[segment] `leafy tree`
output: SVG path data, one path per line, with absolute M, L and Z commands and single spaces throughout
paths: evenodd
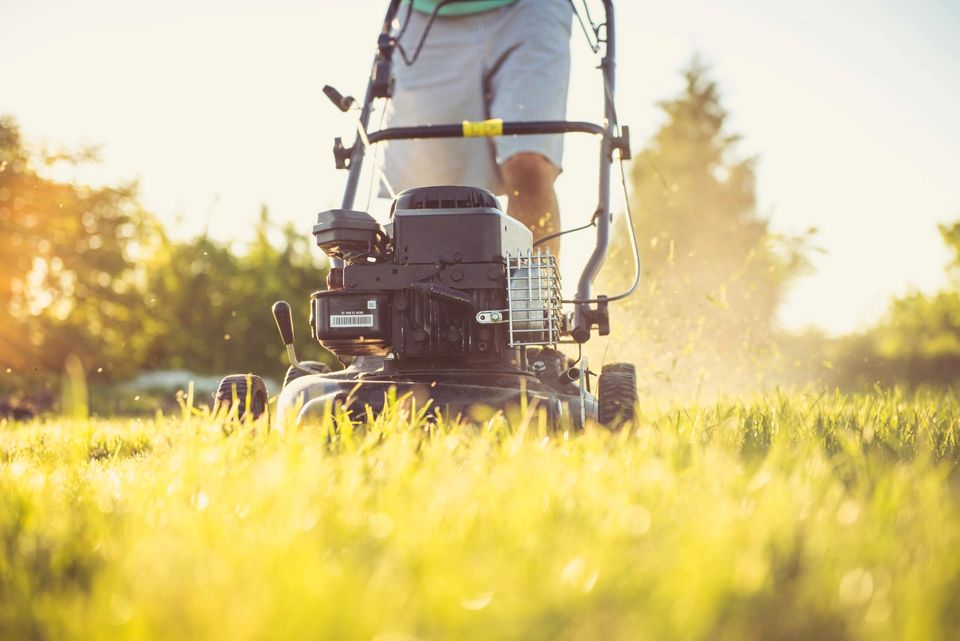
M 145 364 L 150 368 L 186 368 L 200 373 L 221 374 L 236 372 L 252 372 L 275 377 L 283 376 L 283 350 L 269 307 L 278 299 L 288 300 L 299 317 L 294 320 L 301 331 L 300 351 L 316 359 L 321 357 L 319 346 L 308 347 L 308 340 L 302 340 L 308 311 L 308 297 L 310 292 L 324 287 L 325 273 L 309 243 L 310 236 L 290 225 L 278 229 L 270 221 L 268 211 L 264 206 L 253 238 L 244 252 L 235 253 L 226 245 L 204 236 L 189 242 L 175 243 L 164 237 L 158 251 L 148 265 L 147 304 L 149 312 L 146 331 Z
M 667 119 L 632 164 L 634 228 L 640 243 L 644 276 L 640 292 L 614 313 L 614 322 L 646 369 L 652 368 L 665 376 L 699 379 L 720 373 L 729 382 L 734 371 L 749 372 L 754 358 L 769 347 L 775 314 L 789 279 L 805 266 L 803 240 L 779 237 L 769 232 L 768 221 L 758 214 L 755 191 L 755 158 L 736 155 L 737 136 L 726 131 L 727 111 L 722 107 L 718 87 L 697 58 L 683 72 L 685 87 L 679 96 L 659 104 Z M 624 234 L 617 233 L 603 290 L 616 291 L 628 285 L 631 258 Z
M 137 201 L 136 185 L 97 188 L 59 182 L 44 176 L 44 168 L 54 163 L 78 164 L 96 159 L 87 153 L 49 155 L 32 153 L 24 146 L 15 121 L 0 118 L 0 377 L 0 391 L 58 385 L 65 359 L 71 354 L 79 358 L 88 372 L 103 381 L 119 380 L 148 369 L 181 368 L 208 374 L 252 371 L 276 377 L 283 375 L 282 349 L 269 308 L 276 299 L 288 299 L 299 314 L 298 327 L 306 328 L 308 293 L 323 286 L 325 273 L 306 231 L 287 226 L 278 229 L 270 220 L 265 206 L 246 251 L 236 253 L 228 244 L 205 237 L 175 243 Z M 320 347 L 300 340 L 304 357 L 322 358 Z
M 59 182 L 43 176 L 43 169 L 57 163 L 75 165 L 95 159 L 92 153 L 32 154 L 24 147 L 17 124 L 10 118 L 0 118 L 0 249 L 4 258 L 0 264 L 0 366 L 29 379 L 38 379 L 45 373 L 59 373 L 67 354 L 74 354 L 89 368 L 115 369 L 117 374 L 132 370 L 129 340 L 140 324 L 135 312 L 139 307 L 138 281 L 142 276 L 136 263 L 155 224 L 136 202 L 136 185 L 96 188 Z
M 939 227 L 942 238 L 954 254 L 946 269 L 950 284 L 943 290 L 932 294 L 912 292 L 892 300 L 883 318 L 869 331 L 840 339 L 827 346 L 836 365 L 828 378 L 831 382 L 845 386 L 858 386 L 879 384 L 892 384 L 951 383 L 960 378 L 960 221 L 952 225 Z

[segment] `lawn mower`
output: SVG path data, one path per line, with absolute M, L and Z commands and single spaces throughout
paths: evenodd
M 290 363 L 277 403 L 277 421 L 302 423 L 340 406 L 360 417 L 380 411 L 389 397 L 407 399 L 447 416 L 470 415 L 478 406 L 498 409 L 525 406 L 545 415 L 550 425 L 580 427 L 590 420 L 613 427 L 633 418 L 637 397 L 635 367 L 626 363 L 605 364 L 598 376 L 589 370 L 585 356 L 573 361 L 556 349 L 561 344 L 583 345 L 595 329 L 601 336 L 609 333 L 608 303 L 632 294 L 639 279 L 639 262 L 632 224 L 627 220 L 637 269 L 632 288 L 614 296 L 592 295 L 592 283 L 606 257 L 610 232 L 610 172 L 617 153 L 620 163 L 629 156 L 629 130 L 618 125 L 614 106 L 615 36 L 612 0 L 604 0 L 605 22 L 588 28 L 576 13 L 594 51 L 602 54 L 604 124 L 577 121 L 475 122 L 367 130 L 373 102 L 391 98 L 391 64 L 396 41 L 391 29 L 402 0 L 391 0 L 380 32 L 370 78 L 360 110 L 357 138 L 349 148 L 337 137 L 334 146 L 335 166 L 349 171 L 341 207 L 319 213 L 312 235 L 331 263 L 326 289 L 310 295 L 310 335 L 346 366 L 337 372 L 320 362 L 299 362 L 294 347 L 294 331 L 290 305 L 280 300 L 272 308 Z M 403 191 L 393 200 L 388 223 L 381 225 L 371 214 L 353 209 L 365 151 L 370 146 L 388 140 L 581 133 L 598 136 L 600 165 L 597 208 L 590 225 L 596 228 L 596 243 L 579 279 L 576 298 L 563 300 L 556 257 L 538 246 L 569 229 L 534 242 L 531 231 L 505 213 L 496 197 L 485 189 L 459 185 L 424 186 Z M 235 416 L 256 418 L 267 412 L 268 394 L 262 379 L 249 373 L 225 377 L 214 397 L 218 406 L 233 409 Z M 328 86 L 323 90 L 340 110 L 349 111 L 357 102 Z

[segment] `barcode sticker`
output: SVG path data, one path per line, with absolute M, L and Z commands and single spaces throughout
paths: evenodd
M 339 314 L 329 316 L 329 324 L 331 328 L 374 327 L 374 315 L 370 314 L 357 314 L 351 315 Z

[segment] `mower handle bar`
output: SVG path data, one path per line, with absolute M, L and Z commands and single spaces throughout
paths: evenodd
M 606 134 L 605 128 L 597 124 L 580 121 L 532 121 L 512 122 L 492 121 L 468 122 L 461 124 L 449 124 L 387 128 L 368 133 L 367 137 L 369 144 L 393 140 L 451 138 L 482 137 L 570 133 L 584 133 L 602 136 Z M 492 132 L 470 133 L 471 127 L 481 130 L 489 123 L 493 125 Z
M 579 344 L 589 339 L 591 329 L 605 312 L 605 303 L 601 303 L 595 311 L 588 302 L 592 299 L 592 283 L 606 258 L 610 236 L 610 180 L 614 149 L 620 149 L 622 155 L 627 145 L 625 138 L 618 137 L 618 124 L 614 103 L 615 81 L 615 49 L 616 35 L 613 6 L 613 0 L 602 0 L 605 12 L 604 51 L 599 67 L 603 78 L 603 126 L 582 122 L 548 121 L 520 123 L 516 122 L 502 123 L 502 134 L 485 133 L 481 130 L 471 135 L 520 135 L 550 133 L 585 132 L 601 136 L 599 159 L 598 201 L 596 211 L 596 242 L 578 281 L 571 335 Z M 367 132 L 373 101 L 379 97 L 376 75 L 379 63 L 390 64 L 395 44 L 392 34 L 392 25 L 399 11 L 401 0 L 390 0 L 380 31 L 377 50 L 358 120 L 359 131 L 351 148 L 337 150 L 345 155 L 349 171 L 341 207 L 345 209 L 353 209 L 364 156 L 364 136 L 371 143 L 387 140 L 422 138 L 449 138 L 464 137 L 464 125 L 444 125 L 389 128 L 376 132 Z M 335 260 L 333 266 L 340 267 L 339 261 Z

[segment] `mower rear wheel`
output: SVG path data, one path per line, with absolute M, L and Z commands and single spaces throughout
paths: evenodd
M 232 418 L 234 403 L 236 401 L 236 419 L 241 420 L 247 418 L 247 410 L 249 406 L 249 418 L 256 420 L 266 413 L 267 409 L 268 397 L 266 385 L 260 376 L 249 374 L 237 374 L 227 376 L 222 380 L 215 394 L 214 413 L 224 412 Z
M 300 365 L 318 374 L 328 373 L 332 370 L 327 364 L 316 361 L 300 361 Z M 291 365 L 288 369 L 284 378 L 283 385 L 284 388 L 292 381 L 302 377 L 311 374 Z
M 600 375 L 598 383 L 598 419 L 601 424 L 611 428 L 618 428 L 626 422 L 631 421 L 635 418 L 636 406 L 638 401 L 636 371 L 635 365 L 627 363 L 615 363 L 604 366 Z

